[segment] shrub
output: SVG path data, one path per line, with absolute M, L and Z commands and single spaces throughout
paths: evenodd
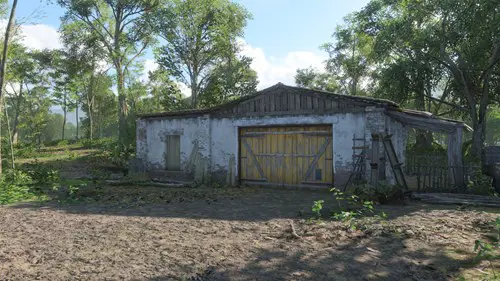
M 488 195 L 492 195 L 494 192 L 494 188 L 492 184 L 492 178 L 484 174 L 483 173 L 481 169 L 478 168 L 473 170 L 471 174 L 467 183 L 467 188 L 472 192 L 476 194 Z
M 396 185 L 392 185 L 384 181 L 381 181 L 375 186 L 368 184 L 359 185 L 354 188 L 353 193 L 357 196 L 363 201 L 372 201 L 377 202 L 381 204 L 386 204 L 389 202 L 399 198 L 400 196 L 401 190 L 400 186 Z
M 332 218 L 343 222 L 348 224 L 350 229 L 357 230 L 356 219 L 359 217 L 369 215 L 374 215 L 375 217 L 384 219 L 388 216 L 383 212 L 379 215 L 376 215 L 375 212 L 374 202 L 369 200 L 365 200 L 358 196 L 354 194 L 350 195 L 343 192 L 335 188 L 330 189 L 333 193 L 338 204 L 339 210 L 332 213 Z M 341 205 L 341 201 L 345 202 L 349 205 L 344 208 Z
M 6 170 L 0 179 L 0 204 L 7 204 L 26 200 L 34 198 L 37 194 L 31 187 L 32 182 L 32 178 L 26 173 L 20 170 Z
M 69 140 L 63 139 L 65 140 L 59 140 L 56 145 L 59 146 L 65 146 L 69 145 Z
M 79 145 L 85 148 L 107 148 L 116 144 L 116 140 L 113 138 L 100 138 L 98 139 L 82 139 L 77 142 Z
M 325 200 L 317 200 L 319 201 L 314 201 L 314 203 L 312 207 L 312 211 L 317 219 L 321 218 L 321 211 L 323 207 L 324 201 Z
M 35 146 L 31 145 L 19 144 L 21 145 L 16 145 L 16 147 L 14 149 L 14 153 L 16 158 L 34 158 L 38 156 L 39 154 L 38 150 Z
M 28 175 L 29 175 L 32 180 L 33 184 L 34 184 L 40 187 L 42 186 L 53 185 L 58 183 L 60 178 L 59 177 L 59 171 L 51 168 L 45 165 L 40 164 L 35 158 L 35 161 L 31 163 L 28 163 L 23 166 L 23 171 Z
M 108 147 L 101 149 L 100 154 L 104 159 L 110 162 L 114 165 L 118 167 L 124 169 L 128 169 L 129 161 L 135 157 L 135 146 L 129 145 L 113 144 L 115 145 L 109 145 Z

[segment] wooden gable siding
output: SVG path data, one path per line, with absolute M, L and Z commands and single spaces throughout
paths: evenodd
M 279 90 L 262 94 L 242 102 L 234 106 L 227 108 L 221 110 L 214 115 L 219 116 L 241 116 L 264 115 L 308 114 L 313 114 L 351 112 L 355 112 L 364 111 L 364 107 L 368 105 L 361 101 L 354 101 L 351 99 L 343 98 L 336 95 L 329 97 L 305 91 Z

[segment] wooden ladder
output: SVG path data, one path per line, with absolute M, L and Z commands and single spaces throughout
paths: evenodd
M 353 152 L 353 169 L 349 176 L 349 177 L 343 189 L 344 192 L 350 184 L 354 182 L 362 179 L 365 171 L 366 150 L 370 147 L 366 146 L 366 142 L 365 138 L 356 138 L 356 134 L 353 137 L 353 148 L 352 146 Z
M 396 182 L 399 185 L 406 191 L 408 191 L 408 187 L 406 181 L 402 168 L 403 163 L 400 163 L 397 157 L 392 141 L 391 135 L 386 134 L 385 136 L 381 136 L 382 142 L 388 158 L 392 169 L 395 176 Z

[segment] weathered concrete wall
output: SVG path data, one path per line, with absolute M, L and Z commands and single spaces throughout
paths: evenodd
M 388 134 L 392 135 L 392 142 L 397 156 L 400 163 L 405 163 L 405 154 L 407 143 L 407 130 L 404 125 L 397 121 L 396 121 L 388 116 L 386 116 L 385 121 L 387 132 Z M 388 181 L 392 184 L 395 184 L 394 174 L 390 165 L 389 161 L 386 161 L 386 173 Z M 404 164 L 403 167 L 404 170 Z
M 186 172 L 203 178 L 207 172 L 210 155 L 210 120 L 208 116 L 202 116 L 193 118 L 153 119 L 145 119 L 138 121 L 137 156 L 145 161 L 147 170 L 160 170 L 165 169 L 166 149 L 166 137 L 169 135 L 180 135 L 180 147 L 181 169 Z
M 399 131 L 402 126 L 398 123 L 387 119 L 382 109 L 370 108 L 366 112 L 352 113 L 342 113 L 333 115 L 303 116 L 289 116 L 271 117 L 267 116 L 236 118 L 211 118 L 207 115 L 198 117 L 182 118 L 176 118 L 140 119 L 137 124 L 137 156 L 145 161 L 147 170 L 165 169 L 165 139 L 167 135 L 180 135 L 181 169 L 190 174 L 198 181 L 213 180 L 229 184 L 236 184 L 238 177 L 238 128 L 253 126 L 300 125 L 315 125 L 319 124 L 332 125 L 333 129 L 333 162 L 335 185 L 340 187 L 346 182 L 353 167 L 353 137 L 365 137 L 367 145 L 371 145 L 371 132 L 383 133 L 387 127 L 390 132 L 394 131 L 395 139 L 406 135 Z M 395 147 L 399 155 L 403 155 L 406 139 L 395 141 Z M 393 173 L 388 171 L 387 176 Z

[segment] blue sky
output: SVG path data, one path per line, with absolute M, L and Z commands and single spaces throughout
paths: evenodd
M 331 35 L 336 25 L 341 23 L 344 16 L 351 12 L 358 10 L 367 4 L 368 0 L 249 0 L 235 0 L 246 7 L 253 15 L 246 28 L 245 33 L 243 53 L 254 58 L 252 66 L 258 73 L 260 82 L 259 88 L 267 87 L 278 82 L 293 84 L 293 76 L 297 68 L 312 66 L 320 68 L 328 55 L 319 49 L 319 45 L 331 41 Z M 23 30 L 26 45 L 36 48 L 55 48 L 59 46 L 57 29 L 64 10 L 54 4 L 49 4 L 44 0 L 19 0 L 18 17 L 22 19 L 27 17 L 37 10 L 36 15 L 24 22 Z M 155 68 L 155 63 L 149 51 L 143 59 L 147 71 Z

